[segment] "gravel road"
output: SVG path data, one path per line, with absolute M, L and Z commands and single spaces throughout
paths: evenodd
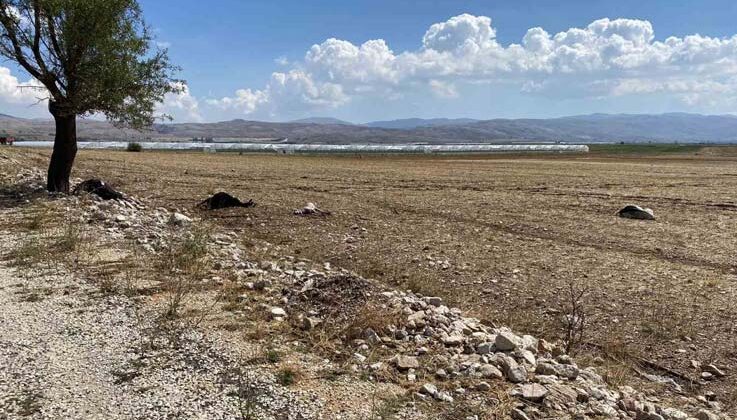
M 0 419 L 172 419 L 239 419 L 247 409 L 258 418 L 308 418 L 309 409 L 301 406 L 293 394 L 275 384 L 270 376 L 250 370 L 245 378 L 249 386 L 244 388 L 243 374 L 235 373 L 236 364 L 207 338 L 193 330 L 152 334 L 151 323 L 136 315 L 136 307 L 123 296 L 104 296 L 92 285 L 71 275 L 22 275 L 9 268 L 0 266 L 0 367 Z

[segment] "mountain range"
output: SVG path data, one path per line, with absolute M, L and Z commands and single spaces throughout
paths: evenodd
M 274 122 L 248 121 L 241 119 L 212 123 L 190 123 L 158 124 L 144 132 L 116 128 L 104 121 L 81 119 L 78 123 L 78 136 L 80 140 L 122 140 L 127 141 L 164 140 L 186 140 L 194 138 L 236 139 L 242 141 L 278 141 L 298 143 L 459 143 L 549 142 L 558 141 L 573 143 L 618 142 L 695 142 L 728 143 L 737 142 L 737 116 L 670 113 L 657 115 L 639 114 L 597 114 L 547 119 L 500 119 L 484 120 L 462 119 L 407 119 L 356 124 L 331 118 L 312 118 L 282 123 Z M 0 114 L 0 135 L 9 135 L 28 140 L 51 140 L 54 136 L 54 124 L 52 120 L 19 118 Z

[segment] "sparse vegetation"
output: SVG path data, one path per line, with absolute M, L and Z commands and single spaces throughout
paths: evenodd
M 296 383 L 301 378 L 302 374 L 298 367 L 295 365 L 287 365 L 282 367 L 278 370 L 276 374 L 276 378 L 278 383 L 284 386 L 290 386 Z
M 569 279 L 568 283 L 563 291 L 560 304 L 563 315 L 561 321 L 564 332 L 563 341 L 565 345 L 566 353 L 573 355 L 577 352 L 580 345 L 584 343 L 588 325 L 587 312 L 587 301 L 588 290 L 578 282 Z
M 202 260 L 207 254 L 207 243 L 210 231 L 199 228 L 185 234 L 182 238 L 172 244 L 160 254 L 158 264 L 161 270 L 162 278 L 162 286 L 168 295 L 167 305 L 165 314 L 165 318 L 176 318 L 180 313 L 180 309 L 183 303 L 192 293 L 205 272 L 206 267 Z
M 143 148 L 141 144 L 137 142 L 129 142 L 126 147 L 126 151 L 131 152 L 140 152 L 144 149 Z

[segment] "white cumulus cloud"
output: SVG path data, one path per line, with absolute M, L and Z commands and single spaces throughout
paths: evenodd
M 586 26 L 552 34 L 539 27 L 529 29 L 520 42 L 504 46 L 495 40 L 497 31 L 489 17 L 463 14 L 430 26 L 424 35 L 420 49 L 396 53 L 381 39 L 371 40 L 359 45 L 333 38 L 312 46 L 301 62 L 294 62 L 290 71 L 274 74 L 267 86 L 260 90 L 241 89 L 233 96 L 211 101 L 215 105 L 248 113 L 264 111 L 271 115 L 338 107 L 358 98 L 373 95 L 381 98 L 396 99 L 409 92 L 426 92 L 440 98 L 455 98 L 460 95 L 457 87 L 462 84 L 495 83 L 516 84 L 522 94 L 547 95 L 555 98 L 591 96 L 598 97 L 669 93 L 687 105 L 707 101 L 713 104 L 715 95 L 722 95 L 723 104 L 737 103 L 737 90 L 732 87 L 737 77 L 737 36 L 718 38 L 699 35 L 666 38 L 658 42 L 652 23 L 644 20 L 626 19 L 599 19 Z
M 198 99 L 191 95 L 189 88 L 185 83 L 177 83 L 177 87 L 182 90 L 178 93 L 169 93 L 165 95 L 164 100 L 159 106 L 157 110 L 159 113 L 169 115 L 176 121 L 190 121 L 199 122 L 203 120 L 200 112 Z
M 44 89 L 40 89 L 41 84 L 33 79 L 22 83 L 16 76 L 12 75 L 11 70 L 5 67 L 0 67 L 0 101 L 11 104 L 32 104 L 46 98 L 47 93 Z

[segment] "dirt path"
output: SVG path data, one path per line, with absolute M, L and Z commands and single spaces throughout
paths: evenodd
M 239 383 L 234 368 L 238 366 L 227 353 L 206 337 L 195 331 L 163 331 L 153 328 L 151 317 L 122 295 L 103 295 L 93 284 L 68 273 L 21 272 L 0 265 L 0 401 L 0 419 L 150 419 L 171 418 L 194 419 L 243 419 L 234 383 Z M 256 418 L 272 418 L 285 413 L 308 413 L 288 391 L 275 385 L 269 377 L 252 371 L 247 379 L 260 391 Z M 11 239 L 5 236 L 2 243 L 10 243 Z

